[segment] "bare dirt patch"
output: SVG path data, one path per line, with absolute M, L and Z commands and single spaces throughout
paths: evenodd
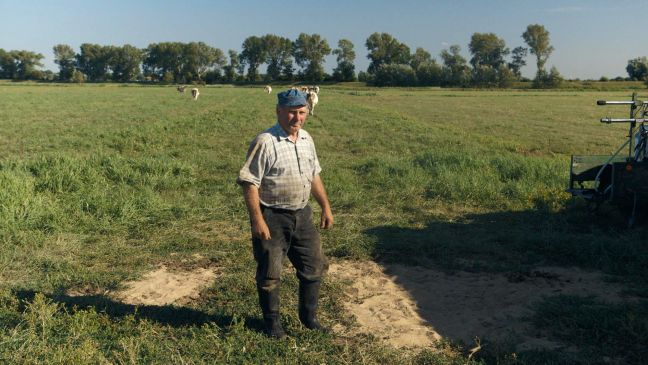
M 210 261 L 196 254 L 192 260 L 183 260 L 179 262 L 160 265 L 157 269 L 146 274 L 140 279 L 123 283 L 124 289 L 111 294 L 112 298 L 127 304 L 138 305 L 166 305 L 173 304 L 182 305 L 198 298 L 201 290 L 212 283 L 218 275 L 218 270 Z
M 333 328 L 338 332 L 347 335 L 358 333 L 368 333 L 378 337 L 396 347 L 433 346 L 436 341 L 445 338 L 471 345 L 478 338 L 514 341 L 518 351 L 535 348 L 550 349 L 564 346 L 544 337 L 524 319 L 533 312 L 528 305 L 539 300 L 544 296 L 565 295 L 594 296 L 609 302 L 617 302 L 625 300 L 621 295 L 621 287 L 605 282 L 600 273 L 584 271 L 576 268 L 544 267 L 531 272 L 509 275 L 465 272 L 461 271 L 450 274 L 439 270 L 399 265 L 382 266 L 374 262 L 360 262 L 340 261 L 330 265 L 329 274 L 331 279 L 348 281 L 350 285 L 346 293 L 348 299 L 343 306 L 357 318 L 358 328 L 346 328 L 340 325 Z
M 192 300 L 198 299 L 199 295 L 201 289 L 211 284 L 216 277 L 216 273 L 213 269 L 205 268 L 198 268 L 191 271 L 169 271 L 166 266 L 161 266 L 160 268 L 145 275 L 139 280 L 124 283 L 125 289 L 121 291 L 114 293 L 113 297 L 123 303 L 137 305 L 155 305 L 184 304 Z

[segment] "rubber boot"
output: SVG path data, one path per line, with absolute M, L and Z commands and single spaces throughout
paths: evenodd
M 265 333 L 269 336 L 274 338 L 281 339 L 287 337 L 286 333 L 281 324 L 281 318 L 279 310 L 279 287 L 276 287 L 269 291 L 258 288 L 259 302 L 262 310 L 265 329 Z
M 319 323 L 316 317 L 316 315 L 318 304 L 318 300 L 321 283 L 320 281 L 309 281 L 303 280 L 300 281 L 299 294 L 299 316 L 300 320 L 305 327 L 311 329 L 326 333 L 330 332 L 330 330 Z

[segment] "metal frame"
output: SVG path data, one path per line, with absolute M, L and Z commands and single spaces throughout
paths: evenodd
M 617 123 L 629 123 L 629 129 L 626 141 L 611 155 L 606 160 L 604 156 L 584 156 L 572 155 L 570 165 L 570 179 L 568 191 L 574 196 L 580 197 L 590 202 L 595 203 L 597 207 L 603 202 L 608 201 L 614 202 L 621 192 L 616 189 L 624 170 L 632 172 L 633 166 L 646 160 L 648 164 L 647 150 L 648 142 L 648 129 L 646 125 L 648 113 L 648 101 L 637 100 L 637 94 L 633 92 L 631 101 L 614 101 L 598 100 L 596 104 L 601 106 L 614 105 L 627 105 L 630 109 L 629 118 L 602 118 L 599 122 L 608 124 Z M 628 189 L 633 195 L 632 210 L 629 225 L 634 223 L 637 201 L 637 189 Z M 584 171 L 580 165 L 588 161 L 593 167 Z M 626 156 L 619 155 L 627 147 L 628 152 Z M 600 164 L 596 162 L 597 158 L 606 161 Z M 585 187 L 584 182 L 591 182 L 591 186 Z M 598 168 L 597 172 L 592 180 L 593 172 Z

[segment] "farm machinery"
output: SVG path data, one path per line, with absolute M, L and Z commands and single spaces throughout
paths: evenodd
M 569 188 L 566 190 L 574 196 L 582 198 L 590 203 L 593 210 L 598 208 L 602 203 L 607 202 L 617 205 L 628 215 L 628 226 L 634 226 L 637 214 L 642 204 L 648 203 L 648 151 L 647 147 L 648 139 L 648 101 L 642 101 L 638 99 L 636 93 L 632 93 L 632 100 L 620 101 L 597 100 L 597 105 L 606 106 L 628 106 L 630 110 L 629 118 L 602 118 L 599 122 L 608 124 L 617 123 L 628 124 L 629 128 L 627 139 L 612 155 L 573 155 L 571 159 Z

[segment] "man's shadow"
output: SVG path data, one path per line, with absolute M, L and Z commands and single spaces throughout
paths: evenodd
M 222 329 L 226 329 L 236 320 L 243 320 L 247 328 L 260 332 L 263 328 L 262 321 L 258 318 L 247 316 L 239 316 L 235 319 L 232 315 L 220 313 L 208 313 L 187 307 L 168 305 L 135 305 L 123 303 L 103 295 L 88 295 L 72 296 L 65 294 L 43 294 L 46 298 L 60 305 L 70 312 L 90 309 L 114 319 L 117 319 L 133 315 L 136 320 L 146 320 L 173 327 L 179 327 L 200 326 L 204 324 L 214 324 Z M 25 305 L 33 301 L 38 292 L 31 290 L 15 290 L 14 295 L 23 302 L 23 311 Z

